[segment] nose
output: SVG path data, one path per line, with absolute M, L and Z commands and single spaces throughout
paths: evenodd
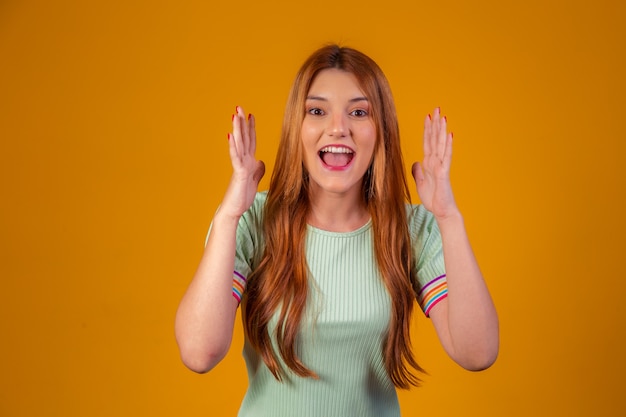
M 347 125 L 347 121 L 345 115 L 341 113 L 336 113 L 329 119 L 328 134 L 335 137 L 345 137 L 348 129 Z

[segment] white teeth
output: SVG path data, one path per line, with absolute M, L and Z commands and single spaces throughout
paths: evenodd
M 354 153 L 351 149 L 344 147 L 328 146 L 321 149 L 320 152 L 339 153 L 344 153 L 348 154 L 349 153 Z

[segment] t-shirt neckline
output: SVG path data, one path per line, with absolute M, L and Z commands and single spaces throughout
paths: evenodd
M 339 232 L 331 231 L 323 229 L 307 224 L 307 229 L 312 232 L 329 236 L 342 237 L 351 237 L 363 233 L 367 231 L 371 228 L 372 223 L 371 216 L 367 222 L 358 228 L 354 230 L 346 232 Z

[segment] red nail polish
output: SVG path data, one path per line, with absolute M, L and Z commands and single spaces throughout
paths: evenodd
M 227 138 L 230 142 L 230 133 L 227 134 Z
M 252 116 L 251 112 L 250 114 L 249 114 L 247 119 L 250 120 Z
M 430 114 L 428 114 L 428 119 L 431 120 L 432 120 L 432 118 Z
M 445 116 L 443 117 L 445 122 L 447 123 L 447 116 Z
M 231 121 L 234 121 L 235 114 L 233 114 L 231 118 Z

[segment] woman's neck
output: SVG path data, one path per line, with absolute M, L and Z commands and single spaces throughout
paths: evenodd
M 361 227 L 369 221 L 370 216 L 366 206 L 360 194 L 336 194 L 324 192 L 314 193 L 310 196 L 310 202 L 311 206 L 307 221 L 312 226 L 324 230 L 336 232 L 347 232 L 355 230 Z

